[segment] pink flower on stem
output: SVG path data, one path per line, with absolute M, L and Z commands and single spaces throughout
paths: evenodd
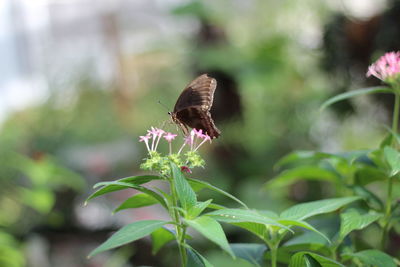
M 151 127 L 151 130 L 146 131 L 149 132 L 147 133 L 153 136 L 154 137 L 158 135 L 158 129 L 154 127 Z
M 203 134 L 203 133 L 202 129 L 198 130 L 194 128 L 192 131 L 193 131 L 194 135 L 196 135 L 196 137 L 201 138 L 202 138 Z
M 154 149 L 154 145 L 155 143 L 154 141 L 158 133 L 158 130 L 156 128 L 152 127 L 150 128 L 152 129 L 147 131 L 148 135 L 151 135 L 152 137 L 151 151 L 155 150 Z
M 189 167 L 185 166 L 181 166 L 181 171 L 184 172 L 188 173 L 192 173 L 191 169 Z
M 144 136 L 140 136 L 139 141 L 140 142 L 145 142 L 147 150 L 150 151 L 149 144 L 148 146 L 148 141 L 151 137 L 152 136 L 148 134 Z
M 190 145 L 191 148 L 189 149 L 193 150 L 194 143 L 195 139 L 194 139 L 196 134 L 195 131 L 195 129 L 192 129 L 189 135 L 185 137 L 185 144 L 186 142 L 189 146 Z
M 209 135 L 205 134 L 202 134 L 200 138 L 203 139 L 201 143 L 193 150 L 196 151 L 201 147 L 199 146 L 202 146 L 206 141 L 210 141 L 211 144 L 211 139 Z
M 197 147 L 197 140 L 202 139 L 203 139 L 205 135 L 204 136 L 203 131 L 202 129 L 196 130 L 198 129 L 193 128 L 192 132 L 193 132 L 194 137 L 195 135 L 194 146 L 195 147 Z
M 168 132 L 164 135 L 164 139 L 166 139 L 169 144 L 169 151 L 170 155 L 172 153 L 172 149 L 171 144 L 172 140 L 174 140 L 177 135 L 175 134 L 173 134 L 169 132 Z
M 184 137 L 184 141 L 178 152 L 178 154 L 180 154 L 187 143 L 187 137 Z
M 393 81 L 393 79 L 397 78 L 400 72 L 400 52 L 389 52 L 382 56 L 374 63 L 368 68 L 367 77 L 372 76 L 374 76 L 383 81 L 388 82 Z
M 168 132 L 164 135 L 164 139 L 166 139 L 170 144 L 172 140 L 174 140 L 177 135 L 178 134 L 173 134 L 169 132 Z
M 156 150 L 160 139 L 165 132 L 161 129 L 155 128 L 156 127 L 151 127 L 151 130 L 147 130 L 149 136 L 150 134 L 152 137 L 152 139 L 151 150 L 154 151 Z
M 155 150 L 156 150 L 158 145 L 161 138 L 165 133 L 165 131 L 161 129 L 157 129 L 157 140 L 155 146 Z

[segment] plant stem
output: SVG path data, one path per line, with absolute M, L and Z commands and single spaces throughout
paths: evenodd
M 180 253 L 183 264 L 183 267 L 185 267 L 187 263 L 187 253 L 185 245 L 185 244 L 186 226 L 182 225 L 181 238 L 179 243 L 180 245 Z
M 268 232 L 269 236 L 264 236 L 264 240 L 268 247 L 269 247 L 271 258 L 271 267 L 276 267 L 277 265 L 277 257 L 278 249 L 281 239 L 284 235 L 283 236 L 279 236 L 276 231 L 277 230 L 272 227 L 267 227 Z
M 386 204 L 386 208 L 385 213 L 383 230 L 382 234 L 381 247 L 383 251 L 385 248 L 388 235 L 390 228 L 391 209 L 392 195 L 392 184 L 393 178 L 391 177 L 389 177 L 388 184 L 387 199 Z
M 277 265 L 277 259 L 278 245 L 274 243 L 270 246 L 271 260 L 271 267 L 276 267 Z
M 395 90 L 395 101 L 393 113 L 392 130 L 394 136 L 395 134 L 395 136 L 392 140 L 392 145 L 395 145 L 395 142 L 398 129 L 399 114 L 400 104 L 400 89 L 396 89 L 398 90 Z
M 338 241 L 337 243 L 332 246 L 330 250 L 332 258 L 335 260 L 337 260 L 337 250 L 341 241 Z
M 176 190 L 173 181 L 174 178 L 170 179 L 169 180 L 173 207 L 169 207 L 169 209 L 170 215 L 175 223 L 176 235 L 176 242 L 177 240 L 182 266 L 182 267 L 186 267 L 187 261 L 187 257 L 185 245 L 185 238 L 186 226 L 183 225 L 180 218 L 179 211 L 175 208 L 178 207 L 178 200 Z
M 387 195 L 385 211 L 384 224 L 383 228 L 381 244 L 381 248 L 384 250 L 390 229 L 390 223 L 392 208 L 392 201 L 393 181 L 393 177 L 389 177 L 388 179 L 387 186 Z M 398 128 L 399 115 L 400 103 L 400 92 L 397 90 L 395 90 L 395 101 L 393 113 L 392 130 L 392 146 L 396 145 L 397 132 Z

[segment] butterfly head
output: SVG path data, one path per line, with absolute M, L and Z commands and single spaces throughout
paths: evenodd
M 173 122 L 179 125 L 180 124 L 178 119 L 175 113 L 173 112 L 168 112 L 168 114 L 171 118 Z

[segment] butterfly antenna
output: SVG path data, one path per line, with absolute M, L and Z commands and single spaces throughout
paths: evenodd
M 169 115 L 171 113 L 166 105 L 164 105 L 159 99 L 158 103 L 165 108 L 168 112 Z

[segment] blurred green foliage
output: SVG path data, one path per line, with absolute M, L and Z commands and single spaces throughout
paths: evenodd
M 54 211 L 58 191 L 87 189 L 85 183 L 66 162 L 62 152 L 69 147 L 92 146 L 128 138 L 135 144 L 136 138 L 151 126 L 165 126 L 166 130 L 176 131 L 176 127 L 169 123 L 167 111 L 157 103 L 160 99 L 171 111 L 180 92 L 199 70 L 224 72 L 235 80 L 242 106 L 242 117 L 216 122 L 222 133 L 221 137 L 204 151 L 208 168 L 195 174 L 207 177 L 216 185 L 239 197 L 251 207 L 281 210 L 296 201 L 310 200 L 333 195 L 331 188 L 323 190 L 324 184 L 290 185 L 265 192 L 260 190 L 260 184 L 274 175 L 273 166 L 282 156 L 295 149 L 320 149 L 321 140 L 341 140 L 335 144 L 353 148 L 370 148 L 382 131 L 375 125 L 376 117 L 364 111 L 352 117 L 338 119 L 328 111 L 319 114 L 319 106 L 329 93 L 333 83 L 320 68 L 321 51 L 319 38 L 325 21 L 333 14 L 323 1 L 312 0 L 300 1 L 256 1 L 231 4 L 229 0 L 219 1 L 190 1 L 172 9 L 173 19 L 183 24 L 194 25 L 190 35 L 178 34 L 149 45 L 146 51 L 133 54 L 123 53 L 122 62 L 125 78 L 128 82 L 123 86 L 117 81 L 104 83 L 92 77 L 90 66 L 77 76 L 71 76 L 67 86 L 61 87 L 54 81 L 50 81 L 50 94 L 45 102 L 11 114 L 2 125 L 0 131 L 0 223 L 5 246 L 22 266 L 23 258 L 20 251 L 22 236 L 37 225 L 59 223 L 63 215 Z M 145 153 L 143 146 L 137 146 L 138 156 L 128 160 L 130 164 L 123 163 L 112 166 L 112 178 L 138 171 L 141 159 Z M 219 30 L 222 36 L 218 42 L 202 43 L 200 28 L 201 22 L 206 22 Z M 318 131 L 318 127 L 326 127 L 321 121 L 327 119 L 331 127 L 326 131 Z M 356 133 L 360 129 L 367 129 L 368 138 L 364 138 Z M 372 105 L 368 102 L 361 105 L 361 112 Z M 94 179 L 102 179 L 97 174 L 84 173 Z M 309 171 L 320 174 L 324 171 L 316 167 Z M 63 78 L 68 77 L 67 72 L 60 74 Z M 215 262 L 224 261 L 216 257 Z M 38 159 L 33 155 L 43 155 Z M 83 196 L 89 193 L 80 191 Z

